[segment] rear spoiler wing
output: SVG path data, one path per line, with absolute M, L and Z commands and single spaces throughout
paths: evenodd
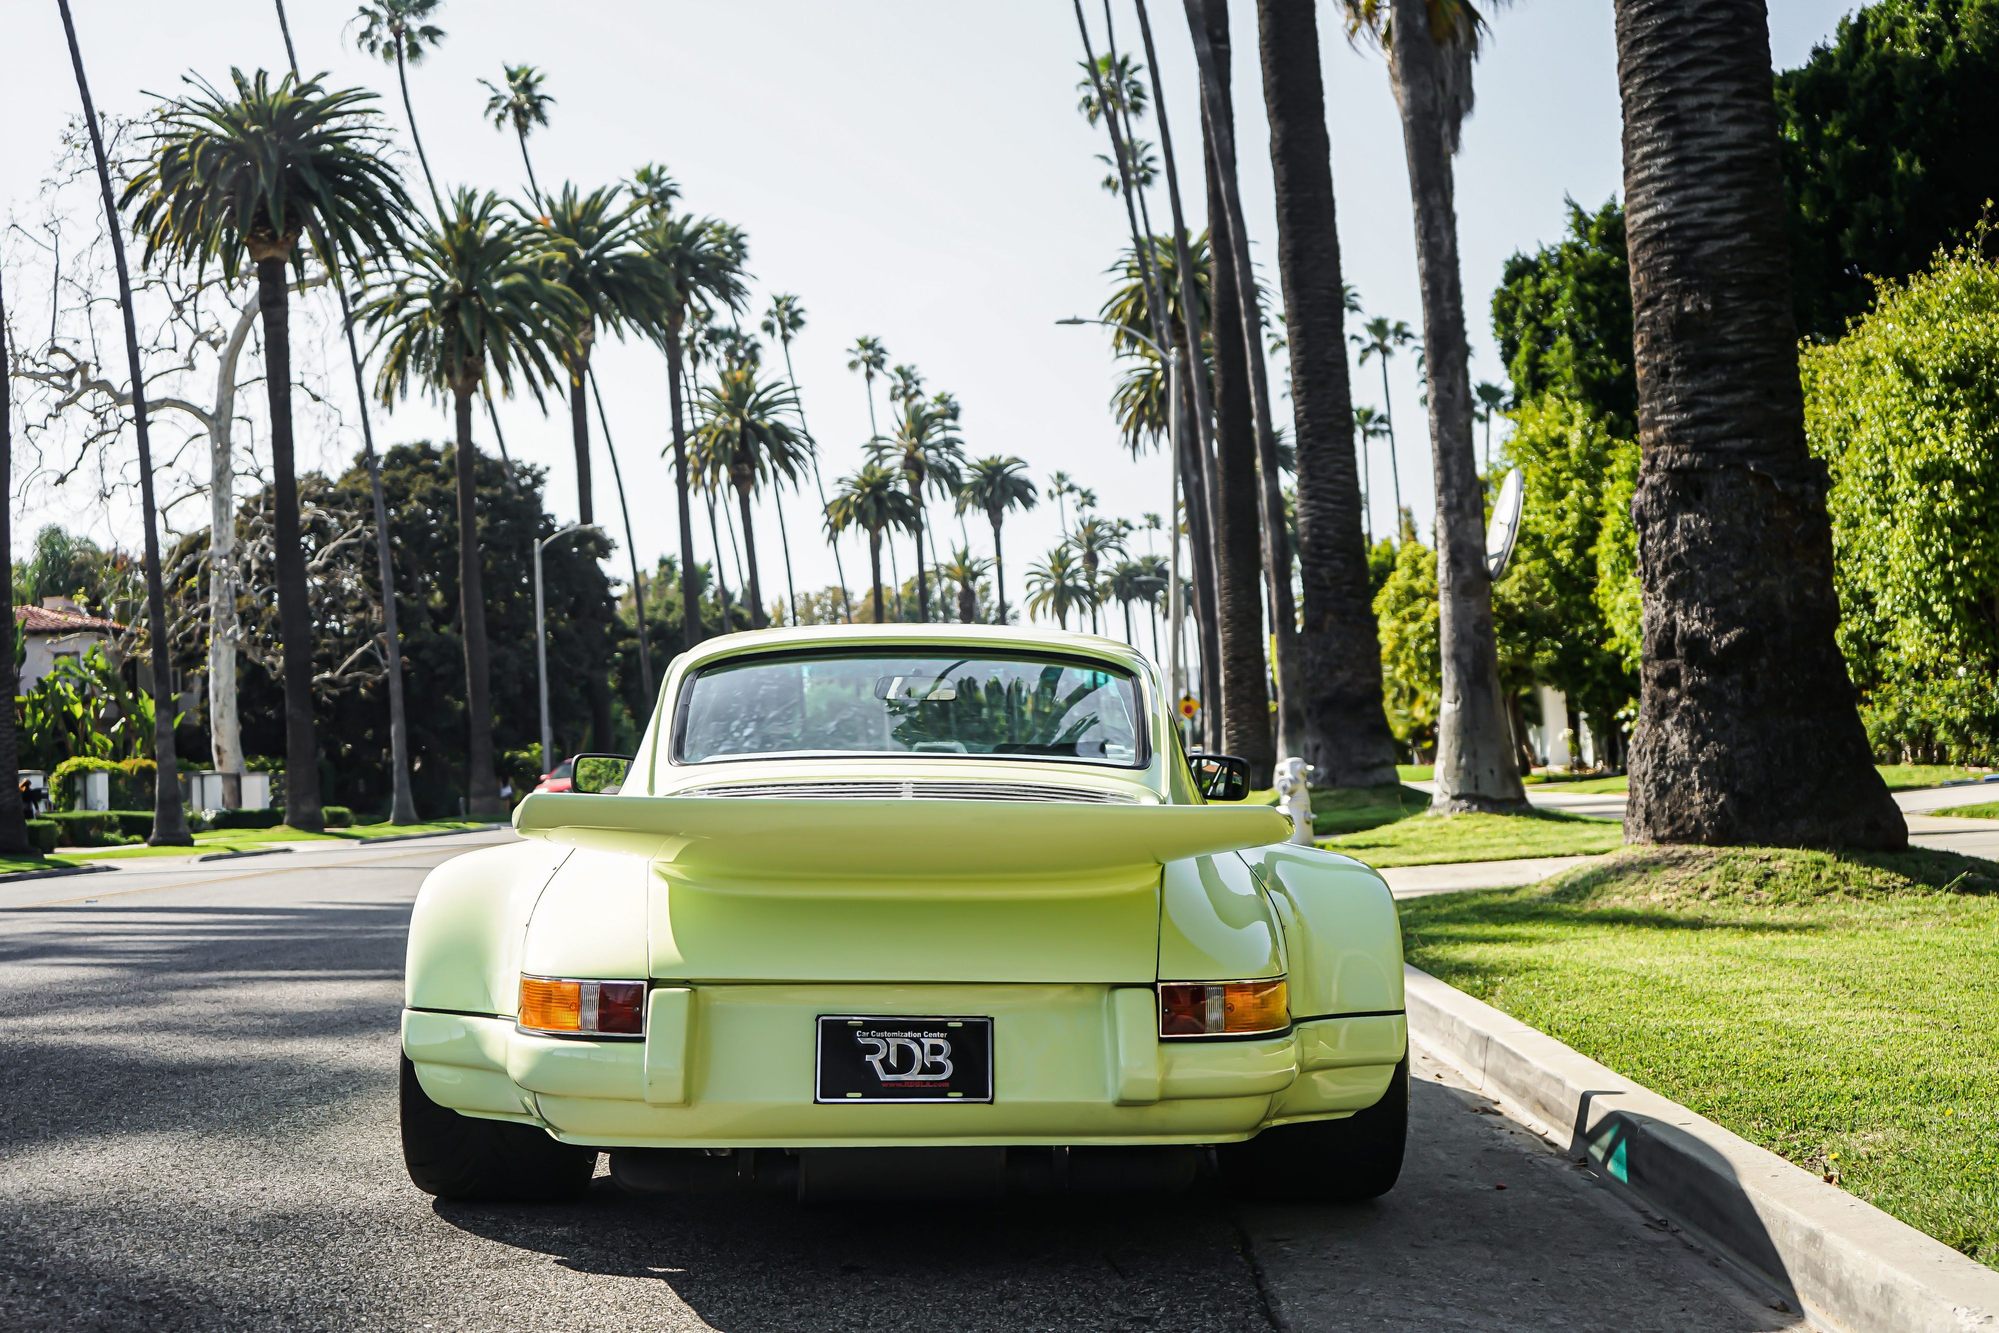
M 513 820 L 519 834 L 556 843 L 643 856 L 655 860 L 669 876 L 747 892 L 810 894 L 816 885 L 837 886 L 850 894 L 859 883 L 875 882 L 893 896 L 900 886 L 952 882 L 969 891 L 987 885 L 1012 894 L 1100 892 L 1106 879 L 1157 881 L 1158 867 L 1172 861 L 1285 842 L 1292 831 L 1290 818 L 1266 806 L 1195 806 L 958 800 L 669 797 L 535 793 L 523 800 Z

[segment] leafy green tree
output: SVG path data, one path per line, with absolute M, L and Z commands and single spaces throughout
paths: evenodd
M 527 146 L 528 135 L 534 128 L 548 126 L 548 108 L 554 105 L 556 99 L 541 90 L 545 75 L 533 65 L 503 65 L 503 80 L 498 84 L 482 78 L 480 82 L 490 93 L 485 110 L 486 116 L 496 129 L 512 128 L 516 134 L 532 197 L 539 208 L 542 203 L 542 195 L 536 180 Z
M 1566 236 L 1531 253 L 1516 253 L 1506 261 L 1492 304 L 1492 328 L 1517 399 L 1526 400 L 1545 394 L 1560 394 L 1603 420 L 1612 434 L 1631 439 L 1637 431 L 1637 390 L 1633 359 L 1630 278 L 1623 210 L 1613 198 L 1592 214 L 1569 200 Z
M 558 350 L 571 345 L 588 312 L 584 301 L 548 276 L 558 259 L 542 233 L 519 218 L 494 195 L 461 190 L 452 197 L 435 228 L 426 228 L 402 257 L 393 277 L 359 314 L 377 333 L 376 353 L 382 358 L 377 390 L 385 403 L 407 396 L 412 388 L 450 400 L 454 411 L 460 607 L 463 630 L 468 730 L 467 759 L 471 811 L 480 816 L 502 816 L 492 734 L 489 649 L 477 504 L 477 456 L 472 440 L 472 398 L 488 381 L 510 395 L 518 382 L 540 398 L 543 385 L 556 383 Z
M 1931 268 L 1904 281 L 1883 284 L 1873 310 L 1836 344 L 1808 349 L 1803 360 L 1807 434 L 1814 452 L 1831 470 L 1830 510 L 1841 608 L 1839 642 L 1862 698 L 1862 710 L 1878 757 L 1921 761 L 1989 763 L 1999 755 L 1999 501 L 1999 300 L 1999 265 L 1969 248 L 1942 256 Z
M 1017 457 L 992 455 L 967 463 L 957 495 L 957 505 L 960 514 L 973 507 L 986 514 L 992 529 L 994 542 L 995 589 L 997 604 L 996 623 L 1008 623 L 1005 589 L 1002 526 L 1006 512 L 1031 510 L 1038 502 L 1037 488 L 1029 475 L 1027 462 Z
M 1442 688 L 1440 657 L 1439 608 L 1435 552 L 1412 538 L 1396 546 L 1393 567 L 1373 603 L 1380 629 L 1384 709 L 1396 741 L 1412 754 L 1428 752 L 1436 743 Z
M 835 536 L 855 527 L 865 531 L 869 542 L 873 619 L 876 624 L 886 620 L 882 581 L 881 556 L 884 536 L 891 528 L 913 529 L 918 520 L 916 505 L 895 473 L 877 463 L 869 462 L 854 474 L 840 481 L 827 508 L 828 531 Z
M 724 368 L 714 384 L 704 389 L 699 405 L 702 420 L 695 434 L 710 454 L 722 460 L 729 481 L 736 491 L 746 548 L 749 601 L 753 628 L 767 624 L 762 598 L 753 523 L 752 497 L 761 485 L 797 484 L 810 465 L 813 449 L 797 419 L 797 397 L 789 385 L 760 378 L 755 364 L 742 363 Z
M 1999 182 L 1999 139 L 1989 128 L 1999 124 L 1999 0 L 1874 0 L 1841 19 L 1831 41 L 1816 48 L 1803 66 L 1777 75 L 1776 88 L 1795 306 L 1801 333 L 1823 340 L 1837 338 L 1872 300 L 1871 278 L 1900 278 L 1926 268 L 1937 250 L 1970 238 Z
M 281 613 L 287 600 L 297 609 L 286 622 L 288 743 L 287 818 L 298 828 L 321 826 L 304 562 L 290 554 L 298 546 L 295 447 L 291 405 L 289 268 L 303 263 L 300 243 L 326 267 L 361 269 L 400 246 L 410 201 L 384 154 L 386 144 L 372 94 L 359 90 L 327 92 L 320 82 L 286 75 L 273 85 L 263 70 L 252 77 L 232 69 L 233 96 L 192 79 L 193 93 L 166 106 L 150 138 L 150 155 L 124 192 L 136 229 L 146 237 L 146 258 L 197 266 L 213 260 L 233 280 L 246 256 L 255 267 L 263 335 L 273 474 L 277 494 L 278 594 Z

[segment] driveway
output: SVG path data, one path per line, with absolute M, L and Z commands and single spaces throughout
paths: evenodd
M 1431 1064 L 1417 1065 L 1410 1160 L 1400 1188 L 1360 1209 L 1242 1207 L 1210 1193 L 891 1210 L 817 1207 L 760 1197 L 626 1198 L 601 1175 L 584 1204 L 544 1209 L 436 1204 L 406 1183 L 396 1139 L 394 1081 L 402 953 L 410 903 L 424 870 L 467 847 L 511 836 L 489 834 L 383 847 L 315 849 L 258 861 L 124 867 L 113 873 L 0 886 L 0 1201 L 0 1325 L 8 1328 L 959 1329 L 1771 1329 L 1797 1326 L 1659 1220 L 1647 1218 Z

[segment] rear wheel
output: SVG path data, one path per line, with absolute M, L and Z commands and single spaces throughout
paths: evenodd
M 400 1124 L 405 1163 L 412 1182 L 424 1192 L 449 1200 L 544 1202 L 578 1198 L 587 1188 L 596 1166 L 597 1151 L 561 1143 L 533 1126 L 466 1116 L 432 1101 L 422 1087 L 406 1054 L 400 1061 Z
M 1257 1198 L 1343 1202 L 1358 1202 L 1383 1195 L 1396 1184 L 1403 1161 L 1409 1102 L 1409 1060 L 1405 1053 L 1380 1101 L 1343 1119 L 1305 1122 L 1268 1128 L 1249 1141 L 1221 1146 L 1217 1153 L 1224 1180 L 1238 1193 Z

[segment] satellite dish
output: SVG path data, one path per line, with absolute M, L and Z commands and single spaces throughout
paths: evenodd
M 1496 581 L 1503 575 L 1513 553 L 1519 532 L 1524 506 L 1524 484 L 1522 472 L 1517 468 L 1509 471 L 1501 483 L 1486 536 L 1486 561 L 1490 577 Z

